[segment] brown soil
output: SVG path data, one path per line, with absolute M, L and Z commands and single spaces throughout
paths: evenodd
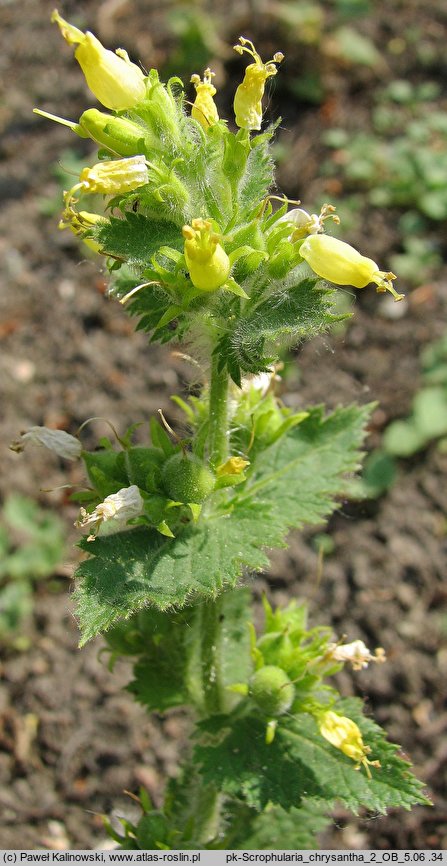
M 61 194 L 51 168 L 69 146 L 80 155 L 90 153 L 88 145 L 32 115 L 33 105 L 76 119 L 89 99 L 77 67 L 49 19 L 53 3 L 24 0 L 0 3 L 0 26 L 6 42 L 0 56 L 5 92 L 0 114 L 3 133 L 0 168 L 2 280 L 0 334 L 3 346 L 0 364 L 3 416 L 0 421 L 2 452 L 1 497 L 17 489 L 64 513 L 70 528 L 76 514 L 59 485 L 81 481 L 77 466 L 68 470 L 49 454 L 31 449 L 20 458 L 6 447 L 20 430 L 39 423 L 74 430 L 89 416 L 107 417 L 119 430 L 163 407 L 172 416 L 168 396 L 184 387 L 190 373 L 184 362 L 135 334 L 121 307 L 103 298 L 105 284 L 96 260 L 82 260 L 75 238 L 57 230 L 57 214 L 45 216 L 42 201 Z M 358 674 L 345 673 L 339 677 L 343 693 L 364 695 L 371 712 L 411 757 L 435 804 L 385 818 L 355 820 L 340 810 L 336 829 L 321 841 L 328 848 L 447 848 L 446 571 L 446 457 L 433 446 L 401 465 L 397 483 L 381 500 L 340 508 L 328 527 L 336 549 L 326 558 L 320 580 L 312 533 L 293 538 L 289 552 L 274 555 L 272 573 L 263 579 L 275 604 L 296 596 L 309 600 L 312 623 L 331 624 L 335 633 L 386 647 L 389 663 Z M 98 640 L 79 652 L 69 580 L 59 575 L 60 593 L 39 589 L 28 628 L 33 648 L 25 653 L 4 652 L 0 690 L 0 804 L 3 808 L 0 843 L 3 848 L 73 847 L 94 848 L 105 842 L 101 813 L 133 816 L 136 806 L 124 792 L 145 785 L 157 801 L 164 777 L 177 771 L 178 749 L 186 724 L 181 712 L 148 718 L 122 689 L 130 674 L 124 662 L 110 674 Z M 358 296 L 353 322 L 341 336 L 317 339 L 299 351 L 299 384 L 291 384 L 286 398 L 291 406 L 377 401 L 369 445 L 375 447 L 388 420 L 405 415 L 418 384 L 420 348 L 443 334 L 447 299 L 446 270 L 411 294 L 402 318 L 390 319 L 390 306 L 370 290 Z M 162 5 L 139 2 L 67 2 L 61 10 L 68 18 L 76 13 L 109 44 L 123 44 L 135 55 L 163 62 L 169 47 Z M 293 141 L 293 159 L 304 168 L 298 184 L 289 162 L 278 177 L 284 191 L 307 202 L 325 186 L 315 178 L 322 151 L 318 143 L 324 111 L 291 104 L 280 105 Z M 423 16 L 419 23 L 436 50 L 445 18 L 440 1 L 396 3 L 377 3 L 376 17 L 369 27 L 376 40 L 398 34 L 402 16 Z M 338 93 L 337 124 L 349 116 L 364 124 L 368 93 L 377 83 L 372 73 L 351 79 L 349 71 L 332 67 L 326 72 L 328 89 Z M 352 237 L 368 254 L 386 259 L 395 241 L 395 214 L 371 213 L 364 238 Z M 250 28 L 250 5 L 234 4 L 229 41 Z M 86 434 L 87 443 L 106 432 L 102 422 L 94 422 Z M 70 574 L 77 554 L 70 551 L 62 573 Z M 444 69 L 441 53 L 431 75 L 441 79 Z M 260 16 L 255 22 L 260 33 L 269 23 Z

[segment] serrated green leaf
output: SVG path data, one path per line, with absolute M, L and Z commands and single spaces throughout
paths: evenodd
M 81 542 L 81 547 L 93 556 L 78 567 L 78 574 L 82 579 L 78 592 L 79 612 L 84 642 L 116 621 L 148 605 L 164 610 L 174 606 L 181 607 L 195 600 L 215 597 L 226 587 L 234 586 L 246 568 L 256 571 L 269 565 L 265 549 L 282 546 L 288 528 L 321 522 L 332 511 L 345 474 L 357 468 L 369 407 L 353 407 L 338 410 L 325 418 L 321 409 L 314 409 L 304 421 L 256 458 L 251 477 L 245 485 L 235 488 L 235 499 L 229 504 L 211 514 L 209 504 L 197 522 L 187 527 L 174 539 L 168 539 L 145 527 Z
M 255 373 L 264 370 L 278 355 L 278 348 L 285 344 L 296 344 L 300 340 L 325 330 L 339 318 L 331 313 L 334 292 L 327 284 L 313 276 L 309 276 L 309 270 L 306 265 L 299 265 L 290 272 L 286 279 L 271 282 L 268 299 L 260 302 L 254 302 L 252 313 L 248 304 L 245 317 L 238 321 L 234 329 L 226 338 L 223 352 L 229 356 L 228 367 L 232 364 L 247 372 Z M 243 287 L 252 298 L 251 281 L 247 281 Z M 252 281 L 256 282 L 256 274 Z
M 335 506 L 335 498 L 344 489 L 342 480 L 346 474 L 358 470 L 361 456 L 360 448 L 365 435 L 365 428 L 372 406 L 359 407 L 354 405 L 339 409 L 325 418 L 322 407 L 311 409 L 307 418 L 270 447 L 257 456 L 250 479 L 241 496 L 254 497 L 260 502 L 268 503 L 279 531 L 284 533 L 288 527 L 299 528 L 306 524 L 317 524 L 329 515 Z
M 305 797 L 311 797 L 326 803 L 328 809 L 338 800 L 356 814 L 361 807 L 383 814 L 388 808 L 397 807 L 408 809 L 415 804 L 430 804 L 422 791 L 423 785 L 409 772 L 410 764 L 397 754 L 399 747 L 387 742 L 383 731 L 373 722 L 362 715 L 360 700 L 350 699 L 336 705 L 336 711 L 354 720 L 362 731 L 364 742 L 371 747 L 371 758 L 380 761 L 380 768 L 372 768 L 372 778 L 368 779 L 364 770 L 355 770 L 355 763 L 323 738 L 314 719 L 309 714 L 301 714 L 280 720 L 274 740 L 270 745 L 265 743 L 265 722 L 256 715 L 237 717 L 237 710 L 229 717 L 216 717 L 201 724 L 202 742 L 196 747 L 195 757 L 200 766 L 205 784 L 212 779 L 219 790 L 230 796 L 239 798 L 252 808 L 262 811 L 270 802 L 287 810 L 299 806 Z M 212 735 L 213 742 L 207 741 L 207 735 Z
M 200 712 L 230 711 L 238 701 L 238 697 L 226 688 L 240 676 L 248 678 L 251 667 L 248 625 L 250 595 L 247 589 L 221 594 L 217 602 L 186 608 L 179 612 L 148 610 L 142 611 L 125 624 L 119 623 L 108 632 L 107 640 L 114 657 L 121 654 L 139 656 L 133 670 L 134 678 L 127 688 L 150 711 L 157 710 L 161 712 L 175 706 L 192 705 Z M 219 620 L 219 628 L 215 629 L 215 620 Z
M 267 196 L 273 181 L 273 163 L 269 147 L 271 133 L 264 136 L 259 136 L 252 141 L 252 148 L 248 156 L 244 171 L 238 183 L 238 199 L 241 217 L 245 214 L 249 214 L 253 209 L 259 206 L 263 199 Z
M 140 213 L 127 212 L 122 219 L 111 217 L 107 224 L 101 224 L 95 229 L 94 236 L 106 254 L 112 255 L 129 262 L 130 265 L 144 267 L 150 263 L 152 257 L 161 246 L 171 246 L 180 251 L 183 247 L 183 240 L 180 228 L 174 222 L 151 220 Z
M 213 519 L 202 520 L 186 528 L 176 539 L 168 539 L 155 531 L 142 527 L 108 536 L 96 538 L 93 542 L 82 541 L 80 546 L 93 556 L 78 567 L 77 575 L 83 579 L 77 592 L 79 615 L 84 643 L 99 632 L 107 630 L 115 621 L 149 605 L 165 610 L 174 606 L 179 607 L 196 600 L 214 597 L 227 586 L 234 586 L 244 567 L 259 570 L 268 565 L 268 559 L 262 550 L 265 540 L 265 523 L 270 520 L 263 507 L 247 504 L 238 508 L 236 516 L 220 515 Z
M 322 832 L 331 822 L 326 804 L 322 803 L 317 800 L 307 800 L 298 808 L 293 808 L 288 812 L 280 808 L 269 805 L 263 813 L 255 813 L 254 820 L 250 821 L 246 816 L 245 832 L 241 828 L 237 837 L 231 837 L 231 848 L 238 850 L 311 850 L 319 848 L 317 834 Z
M 184 676 L 185 664 L 184 641 L 184 633 L 188 626 L 188 619 L 186 615 L 151 610 L 142 612 L 138 623 L 142 640 L 139 650 L 139 658 L 133 669 L 134 680 L 127 687 L 134 697 L 150 711 L 156 710 L 163 712 L 172 707 L 188 703 L 188 691 Z M 113 647 L 113 629 L 111 639 Z

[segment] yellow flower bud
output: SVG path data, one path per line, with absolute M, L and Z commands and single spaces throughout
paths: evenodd
M 327 711 L 321 714 L 319 721 L 319 726 L 320 732 L 325 739 L 341 751 L 347 756 L 356 762 L 356 769 L 363 765 L 369 778 L 371 778 L 371 773 L 368 766 L 380 767 L 380 761 L 370 761 L 367 757 L 371 750 L 363 741 L 361 732 L 356 723 L 347 717 L 341 716 L 332 711 Z
M 212 83 L 212 77 L 216 74 L 208 68 L 204 71 L 203 82 L 197 74 L 191 75 L 191 80 L 196 90 L 196 97 L 191 112 L 191 116 L 200 123 L 202 127 L 206 130 L 211 126 L 218 122 L 219 118 L 217 108 L 212 97 L 216 94 L 216 89 Z
M 392 280 L 397 277 L 392 273 L 380 271 L 378 265 L 371 259 L 363 256 L 352 246 L 336 238 L 321 234 L 314 234 L 307 237 L 301 245 L 300 253 L 317 275 L 338 285 L 349 285 L 360 289 L 372 282 L 376 284 L 378 292 L 389 291 L 397 301 L 402 299 L 404 295 L 397 293 L 392 284 Z
M 74 186 L 66 195 L 66 204 L 68 208 L 74 193 L 78 190 L 87 193 L 99 193 L 109 195 L 113 195 L 132 191 L 149 182 L 148 170 L 144 154 L 117 160 L 110 160 L 99 163 L 91 167 L 86 167 L 81 171 L 79 183 Z
M 144 98 L 146 92 L 145 79 L 143 72 L 138 66 L 130 61 L 126 51 L 119 49 L 115 52 L 105 49 L 99 40 L 89 31 L 85 33 L 64 20 L 55 8 L 50 19 L 57 23 L 63 37 L 68 44 L 78 46 L 75 50 L 75 57 L 79 63 L 86 79 L 87 85 L 96 97 L 105 107 L 118 111 L 129 109 L 133 107 Z
M 202 291 L 214 291 L 225 283 L 229 275 L 231 266 L 229 258 L 220 243 L 220 235 L 213 231 L 211 221 L 198 218 L 193 220 L 191 226 L 185 225 L 182 230 L 185 240 L 184 253 L 191 281 L 196 288 Z
M 240 54 L 247 53 L 252 56 L 255 62 L 250 64 L 246 69 L 244 79 L 237 89 L 234 100 L 234 107 L 236 123 L 240 128 L 251 130 L 257 130 L 261 129 L 262 113 L 262 99 L 264 92 L 266 79 L 277 74 L 276 64 L 282 61 L 285 55 L 278 51 L 270 61 L 263 63 L 252 42 L 244 37 L 239 37 L 240 44 L 233 47 Z
M 238 475 L 243 474 L 245 468 L 250 465 L 250 461 L 238 456 L 234 456 L 227 459 L 225 463 L 221 465 L 216 469 L 217 478 L 228 475 Z

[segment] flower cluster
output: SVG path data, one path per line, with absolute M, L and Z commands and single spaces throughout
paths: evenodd
M 250 142 L 250 133 L 260 130 L 263 120 L 263 98 L 267 80 L 276 75 L 284 54 L 278 52 L 265 63 L 250 40 L 241 36 L 234 50 L 251 58 L 234 98 L 235 123 L 240 132 L 235 136 L 220 119 L 215 102 L 214 73 L 208 66 L 201 77 L 195 72 L 190 79 L 196 91 L 190 114 L 191 127 L 185 115 L 185 100 L 179 89 L 179 78 L 163 85 L 155 69 L 145 74 L 123 49 L 107 50 L 89 30 L 85 33 L 65 20 L 55 9 L 52 16 L 66 42 L 71 46 L 93 94 L 111 114 L 93 108 L 85 110 L 77 123 L 37 110 L 39 114 L 67 125 L 75 134 L 93 139 L 101 148 L 102 161 L 82 171 L 78 182 L 65 195 L 65 209 L 61 227 L 69 227 L 95 250 L 109 252 L 102 244 L 101 215 L 76 213 L 77 197 L 95 192 L 107 196 L 126 213 L 131 205 L 143 214 L 175 222 L 180 232 L 169 258 L 176 263 L 175 280 L 158 266 L 146 269 L 163 290 L 171 294 L 175 306 L 186 310 L 195 296 L 182 277 L 182 269 L 188 274 L 189 287 L 204 293 L 225 290 L 246 299 L 249 294 L 240 282 L 240 275 L 247 278 L 262 265 L 272 277 L 280 276 L 304 260 L 316 275 L 337 285 L 360 288 L 374 282 L 379 292 L 389 291 L 397 301 L 403 297 L 393 287 L 394 276 L 341 240 L 323 234 L 326 220 L 339 221 L 331 204 L 324 205 L 320 214 L 309 214 L 303 208 L 282 209 L 267 222 L 261 218 L 268 200 L 259 203 L 257 222 L 248 232 L 251 217 L 243 212 L 233 194 L 239 194 L 241 168 L 257 141 Z M 223 168 L 219 174 L 216 160 L 221 160 Z M 199 172 L 204 172 L 204 180 L 198 183 Z M 243 184 L 251 183 L 247 174 Z M 198 130 L 203 140 L 199 146 Z
M 83 454 L 92 488 L 86 495 L 77 525 L 81 528 L 94 527 L 93 536 L 143 523 L 172 539 L 190 520 L 197 520 L 208 499 L 223 489 L 241 488 L 248 481 L 257 455 L 306 418 L 307 412 L 293 413 L 281 406 L 273 391 L 271 347 L 284 339 L 302 338 L 299 299 L 303 296 L 306 323 L 309 309 L 313 311 L 315 332 L 328 326 L 330 306 L 325 306 L 326 287 L 318 278 L 343 286 L 363 287 L 370 283 L 400 299 L 392 284 L 394 276 L 344 242 L 324 233 L 328 222 L 339 223 L 334 206 L 325 203 L 317 215 L 284 198 L 274 211 L 270 191 L 273 178 L 269 145 L 274 127 L 257 136 L 263 122 L 263 99 L 267 80 L 276 75 L 284 54 L 278 52 L 265 63 L 250 40 L 242 36 L 234 47 L 239 55 L 251 58 L 234 96 L 235 133 L 218 115 L 213 71 L 208 66 L 202 75 L 192 74 L 195 97 L 190 110 L 178 77 L 163 84 L 155 68 L 146 73 L 121 49 L 110 51 L 92 34 L 70 24 L 55 10 L 52 17 L 80 65 L 90 89 L 105 109 L 87 108 L 76 122 L 37 111 L 99 145 L 98 162 L 81 170 L 78 181 L 66 192 L 60 228 L 69 228 L 95 251 L 105 254 L 111 274 L 111 292 L 140 317 L 144 328 L 162 342 L 193 334 L 194 340 L 214 358 L 219 374 L 227 370 L 239 389 L 224 421 L 233 425 L 233 451 L 198 442 L 196 454 L 194 439 L 171 445 L 152 432 L 153 448 L 110 448 L 106 455 Z M 32 428 L 15 446 L 19 451 L 29 441 L 39 442 L 71 460 L 81 455 L 80 441 L 60 431 Z M 380 658 L 358 644 L 350 649 L 338 645 L 330 649 L 325 663 L 349 660 L 355 669 Z M 188 420 L 212 435 L 212 411 L 207 419 L 197 404 L 187 407 Z M 107 197 L 105 213 L 95 213 L 83 208 L 82 200 L 95 194 Z M 246 373 L 267 377 L 267 388 L 241 387 Z M 263 325 L 281 304 L 285 306 L 274 327 Z

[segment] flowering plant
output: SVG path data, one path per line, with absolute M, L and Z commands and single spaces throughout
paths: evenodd
M 17 451 L 33 440 L 85 465 L 89 485 L 75 496 L 82 507 L 77 525 L 88 530 L 80 545 L 87 555 L 78 568 L 77 599 L 83 642 L 102 632 L 113 656 L 134 657 L 134 678 L 128 689 L 152 712 L 186 704 L 196 713 L 193 742 L 177 778 L 169 782 L 163 808 L 155 810 L 144 792 L 141 796 L 142 818 L 136 827 L 124 822 L 124 836 L 111 832 L 123 848 L 260 848 L 268 825 L 272 847 L 312 847 L 335 799 L 356 812 L 362 807 L 378 811 L 427 802 L 409 767 L 355 700 L 346 700 L 325 680 L 350 662 L 354 670 L 385 659 L 381 647 L 373 653 L 360 641 L 335 643 L 329 628 L 308 628 L 305 609 L 294 602 L 275 612 L 264 599 L 265 626 L 259 635 L 253 627 L 247 574 L 268 566 L 267 550 L 284 545 L 289 529 L 320 523 L 329 516 L 346 487 L 346 478 L 358 469 L 370 407 L 348 406 L 326 416 L 321 406 L 294 413 L 274 393 L 280 350 L 325 330 L 340 318 L 333 309 L 338 286 L 364 287 L 370 283 L 400 299 L 393 285 L 394 275 L 324 231 L 327 220 L 338 220 L 330 204 L 315 215 L 272 193 L 273 165 L 270 147 L 276 125 L 261 130 L 265 82 L 277 73 L 282 53 L 264 63 L 251 41 L 242 36 L 234 49 L 251 59 L 234 99 L 236 130 L 218 116 L 212 70 L 191 75 L 196 96 L 190 112 L 180 78 L 162 83 L 155 68 L 144 74 L 122 49 L 111 53 L 94 36 L 68 24 L 55 10 L 53 18 L 75 55 L 95 96 L 110 113 L 90 108 L 75 122 L 37 111 L 99 144 L 98 164 L 83 170 L 77 183 L 65 193 L 62 228 L 69 228 L 105 257 L 110 273 L 109 296 L 119 300 L 153 341 L 184 343 L 204 374 L 200 395 L 174 399 L 185 415 L 185 430 L 173 432 L 163 418 L 150 420 L 150 443 L 134 445 L 134 428 L 101 442 L 98 451 L 84 451 L 78 437 L 34 427 L 15 444 Z M 81 209 L 92 192 L 109 196 L 106 215 Z

